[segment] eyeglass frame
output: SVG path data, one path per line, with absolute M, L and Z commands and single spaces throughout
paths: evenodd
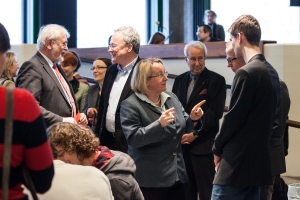
M 236 57 L 232 58 L 228 58 L 226 59 L 228 63 L 232 64 L 232 60 L 233 61 L 237 59 Z
M 168 71 L 164 71 L 162 74 L 161 71 L 158 75 L 154 76 L 150 76 L 147 78 L 153 78 L 158 77 L 156 78 L 163 79 L 165 75 L 167 78 L 169 73 L 168 72 Z
M 107 47 L 109 51 L 109 49 L 116 50 L 114 49 L 118 47 L 122 45 L 109 44 L 111 45 L 107 45 L 109 46 Z M 128 44 L 126 43 L 124 43 L 124 47 L 123 48 Z
M 61 42 L 63 46 L 64 47 L 68 47 L 68 42 L 63 42 L 65 43 Z M 50 39 L 53 41 L 56 43 L 57 43 L 57 40 L 55 39 Z
M 195 63 L 199 62 L 199 63 L 206 58 L 204 57 L 198 58 L 200 57 L 196 58 L 191 58 L 185 57 L 190 61 L 188 62 Z
M 97 66 L 95 67 L 90 68 L 91 71 L 94 71 L 96 68 L 97 71 L 104 68 L 108 68 L 104 66 Z

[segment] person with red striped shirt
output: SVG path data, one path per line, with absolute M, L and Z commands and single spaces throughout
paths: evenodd
M 9 188 L 8 199 L 28 200 L 28 198 L 22 191 L 21 185 L 23 184 L 22 169 L 22 164 L 24 163 L 28 170 L 36 190 L 39 193 L 43 193 L 49 190 L 54 174 L 53 161 L 51 149 L 46 133 L 46 125 L 35 99 L 29 92 L 23 89 L 14 89 L 13 92 L 14 99 L 13 112 L 13 127 L 12 148 L 10 165 Z M 1 86 L 0 89 L 0 179 L 2 180 L 2 174 L 4 146 L 4 136 L 6 112 L 6 88 Z M 7 50 L 10 49 L 9 36 L 4 26 L 0 22 L 0 75 L 3 71 L 6 56 L 5 55 Z M 2 182 L 0 180 L 0 197 L 2 197 Z

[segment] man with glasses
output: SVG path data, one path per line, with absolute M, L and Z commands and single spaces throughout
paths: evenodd
M 57 122 L 65 122 L 87 124 L 87 119 L 85 113 L 79 113 L 79 109 L 72 89 L 68 81 L 64 72 L 60 67 L 59 62 L 63 62 L 65 53 L 68 49 L 67 44 L 70 33 L 62 26 L 54 24 L 50 24 L 45 26 L 41 27 L 37 41 L 38 52 L 29 60 L 22 65 L 19 71 L 16 82 L 16 86 L 20 88 L 24 88 L 28 90 L 33 94 L 39 105 L 47 126 L 48 127 Z
M 130 85 L 132 70 L 140 59 L 138 56 L 140 45 L 140 37 L 136 30 L 129 26 L 124 26 L 117 29 L 112 36 L 108 48 L 108 50 L 111 56 L 111 60 L 114 64 L 110 66 L 107 70 L 104 82 L 98 110 L 97 121 L 95 133 L 100 139 L 101 145 L 113 150 L 118 150 L 127 153 L 128 145 L 121 127 L 120 118 L 120 108 L 121 102 L 132 94 L 133 92 Z
M 214 167 L 214 163 L 212 151 L 212 146 L 215 136 L 219 130 L 219 120 L 222 117 L 225 103 L 226 93 L 226 85 L 224 77 L 212 71 L 208 70 L 205 66 L 205 60 L 207 53 L 206 47 L 202 42 L 196 41 L 192 41 L 185 46 L 184 50 L 184 54 L 186 58 L 186 62 L 190 69 L 190 70 L 176 77 L 172 90 L 178 97 L 186 112 L 189 113 L 194 106 L 202 100 L 206 100 L 206 103 L 201 106 L 204 112 L 202 119 L 202 130 L 201 128 L 201 124 L 196 121 L 194 122 L 195 130 L 201 129 L 201 131 L 188 134 L 184 134 L 182 138 L 183 153 L 187 171 L 189 178 L 189 182 L 185 184 L 186 199 L 193 200 L 197 200 L 198 193 L 201 200 L 211 199 L 212 183 L 215 174 Z
M 245 65 L 245 61 L 240 57 L 241 58 L 236 58 L 235 55 L 234 51 L 232 47 L 232 42 L 230 41 L 226 43 L 226 57 L 228 64 L 227 62 L 227 67 L 230 67 L 235 74 L 236 72 L 239 68 L 240 68 Z
M 272 129 L 273 128 L 276 109 L 279 102 L 280 90 L 280 85 L 278 75 L 276 71 L 266 60 L 264 56 L 260 51 L 259 44 L 261 36 L 261 30 L 260 25 L 256 18 L 250 15 L 242 15 L 233 22 L 228 31 L 230 34 L 230 39 L 236 58 L 242 58 L 247 64 L 237 70 L 232 84 L 230 104 L 228 113 L 224 116 L 221 128 L 215 139 L 213 147 L 214 158 L 216 173 L 213 184 L 213 188 L 212 199 L 260 199 L 259 194 L 260 186 L 272 185 L 271 153 L 270 149 Z

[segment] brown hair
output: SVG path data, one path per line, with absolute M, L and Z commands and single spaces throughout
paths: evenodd
M 161 33 L 159 32 L 157 32 L 153 34 L 148 43 L 149 44 L 161 44 L 161 42 L 165 40 L 165 36 Z
M 80 125 L 71 123 L 64 122 L 60 122 L 53 125 L 47 130 L 49 139 L 51 144 L 52 148 L 54 148 L 54 146 L 58 146 L 62 148 L 66 151 L 70 153 L 76 153 L 79 160 L 81 161 L 86 158 L 90 158 L 97 149 L 100 143 L 98 138 L 94 134 L 91 129 L 84 127 Z M 57 154 L 55 149 L 54 154 L 54 158 L 57 158 Z
M 259 44 L 261 37 L 261 28 L 259 23 L 257 19 L 251 15 L 243 15 L 241 16 L 235 20 L 228 30 L 229 33 L 234 37 L 236 37 L 238 33 L 243 33 L 249 43 L 250 44 L 254 46 L 259 46 Z
M 12 52 L 7 52 L 6 55 L 6 61 L 4 66 L 5 66 L 2 76 L 4 77 L 8 77 L 8 72 L 9 70 L 13 65 L 15 58 L 15 54 Z
M 69 66 L 67 65 L 76 66 L 76 68 L 78 64 L 78 60 L 77 58 L 74 54 L 70 52 L 66 52 L 64 57 L 64 61 L 60 64 L 63 66 Z M 76 72 L 77 70 L 76 71 L 77 67 L 74 71 Z

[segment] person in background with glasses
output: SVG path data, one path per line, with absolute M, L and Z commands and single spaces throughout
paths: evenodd
M 228 64 L 227 62 L 227 67 L 230 67 L 235 74 L 236 72 L 239 68 L 240 68 L 245 65 L 245 62 L 242 57 L 238 58 L 235 57 L 235 55 L 234 51 L 232 47 L 232 42 L 230 41 L 226 43 L 226 57 Z
M 98 84 L 93 85 L 89 87 L 88 94 L 86 98 L 85 107 L 83 112 L 87 115 L 89 123 L 88 122 L 89 126 L 92 128 L 93 132 L 95 127 L 96 122 L 95 118 L 96 118 L 98 111 L 97 109 L 99 105 L 102 89 L 105 76 L 107 69 L 112 63 L 110 59 L 106 58 L 97 58 L 93 63 L 91 70 L 93 73 L 94 79 Z
M 65 61 L 61 62 L 61 66 L 68 80 L 72 87 L 73 91 L 75 95 L 75 98 L 79 107 L 80 112 L 82 112 L 84 108 L 86 100 L 86 95 L 87 97 L 89 87 L 88 85 L 81 82 L 76 78 L 75 77 L 75 72 L 77 72 L 78 68 L 78 62 L 79 62 L 76 56 L 71 52 L 66 52 L 65 57 L 64 55 L 64 60 Z
M 184 54 L 186 58 L 186 62 L 190 70 L 176 77 L 173 87 L 172 92 L 175 93 L 186 111 L 189 113 L 197 103 L 203 100 L 207 100 L 203 107 L 204 115 L 202 118 L 202 124 L 196 121 L 196 130 L 200 130 L 195 133 L 187 133 L 183 135 L 182 143 L 183 147 L 183 152 L 189 180 L 185 185 L 186 199 L 193 200 L 198 200 L 198 193 L 201 200 L 210 200 L 212 191 L 212 184 L 215 172 L 214 159 L 212 152 L 212 147 L 214 139 L 219 130 L 219 120 L 222 118 L 225 104 L 226 94 L 226 83 L 224 77 L 206 68 L 205 63 L 207 52 L 206 46 L 201 41 L 192 41 L 185 46 L 184 50 Z
M 136 64 L 140 59 L 138 55 L 140 47 L 140 37 L 136 30 L 129 26 L 124 26 L 117 29 L 112 36 L 108 47 L 108 51 L 111 56 L 111 60 L 113 64 L 107 70 L 102 89 L 102 92 L 99 105 L 97 109 L 98 111 L 95 133 L 100 139 L 101 144 L 113 150 L 118 150 L 127 153 L 128 145 L 121 127 L 120 118 L 120 108 L 121 102 L 132 94 L 133 92 L 130 87 L 130 81 L 132 74 L 132 72 Z
M 149 58 L 139 62 L 133 72 L 131 84 L 134 93 L 121 103 L 121 123 L 124 134 L 128 142 L 128 154 L 134 159 L 136 166 L 136 179 L 141 189 L 146 200 L 164 200 L 166 199 L 179 200 L 185 199 L 183 184 L 189 180 L 186 172 L 180 143 L 183 134 L 188 133 L 192 134 L 197 131 L 194 130 L 195 121 L 200 124 L 203 112 L 200 106 L 206 101 L 199 102 L 193 108 L 188 116 L 177 97 L 172 93 L 166 91 L 166 85 L 168 78 L 168 74 L 161 60 L 157 58 Z
M 37 41 L 37 53 L 29 60 L 23 63 L 19 70 L 16 82 L 17 87 L 26 89 L 33 94 L 41 110 L 46 122 L 47 127 L 57 122 L 65 122 L 87 124 L 87 119 L 85 113 L 79 113 L 79 108 L 76 101 L 74 93 L 64 72 L 58 63 L 64 61 L 64 56 L 68 49 L 68 39 L 70 35 L 68 31 L 62 26 L 55 24 L 50 24 L 41 27 Z

